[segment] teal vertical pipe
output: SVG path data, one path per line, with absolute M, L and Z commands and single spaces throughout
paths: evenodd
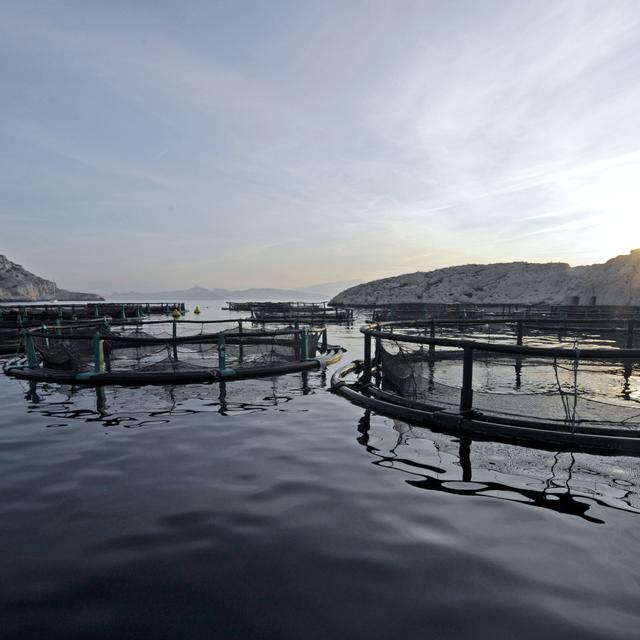
M 102 340 L 99 332 L 94 333 L 94 369 L 95 373 L 103 373 L 105 369 L 104 366 L 104 357 L 103 340 Z
M 301 345 L 301 360 L 307 360 L 309 356 L 309 339 L 308 330 L 305 328 L 303 328 L 300 333 Z
M 26 330 L 23 335 L 24 335 L 25 345 L 25 350 L 29 367 L 34 368 L 38 367 L 38 360 L 32 337 Z
M 48 336 L 46 339 L 45 337 L 45 345 L 48 350 L 50 348 L 50 344 Z M 44 333 L 45 332 L 46 334 L 47 328 L 47 327 L 44 323 L 41 327 Z

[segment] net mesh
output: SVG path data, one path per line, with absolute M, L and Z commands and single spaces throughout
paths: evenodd
M 619 362 L 545 357 L 530 357 L 490 352 L 473 349 L 473 409 L 484 414 L 574 426 L 588 424 L 636 429 L 640 427 L 640 377 L 637 363 L 623 360 Z M 380 340 L 380 358 L 383 388 L 412 400 L 456 411 L 460 406 L 463 349 L 438 347 L 434 350 L 425 345 L 404 343 L 399 338 Z M 581 341 L 574 339 L 571 344 L 563 343 L 563 347 L 593 346 L 596 337 L 586 333 Z M 531 342 L 542 343 L 547 346 L 557 340 L 556 336 L 540 335 L 532 338 Z M 610 346 L 605 338 L 604 345 Z
M 41 357 L 45 367 L 81 371 L 94 370 L 96 349 L 96 331 L 102 341 L 106 370 L 112 372 L 174 372 L 216 369 L 222 367 L 237 369 L 274 366 L 278 364 L 300 360 L 304 353 L 302 342 L 304 334 L 290 326 L 268 330 L 243 327 L 241 331 L 235 326 L 223 328 L 217 326 L 214 333 L 203 322 L 198 330 L 198 325 L 179 326 L 176 335 L 164 325 L 158 324 L 145 327 L 124 328 L 116 330 L 92 327 L 67 328 L 36 333 L 33 338 L 34 347 Z M 306 333 L 308 357 L 313 357 L 318 349 L 321 330 L 311 330 Z M 224 347 L 219 346 L 219 334 L 224 335 Z

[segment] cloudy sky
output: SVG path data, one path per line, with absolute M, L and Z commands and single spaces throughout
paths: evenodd
M 368 279 L 462 263 L 522 260 L 584 264 L 602 261 L 640 245 L 640 2 L 619 0 L 515 0 L 269 1 L 29 2 L 0 2 L 0 252 L 68 288 L 101 291 L 187 287 L 299 286 L 337 280 Z

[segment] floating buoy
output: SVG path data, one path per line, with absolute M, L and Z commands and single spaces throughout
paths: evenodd
M 199 314 L 201 313 L 198 306 L 196 306 L 193 313 L 195 314 Z
M 171 314 L 171 315 L 174 319 L 178 319 L 180 318 L 182 314 L 180 312 L 177 308 L 174 308 Z

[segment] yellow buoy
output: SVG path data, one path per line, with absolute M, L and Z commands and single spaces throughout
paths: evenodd
M 178 319 L 180 318 L 182 314 L 180 312 L 177 308 L 174 308 L 174 309 L 171 314 L 171 315 L 174 319 Z
M 198 306 L 196 306 L 194 310 L 194 314 L 199 314 L 201 313 Z

